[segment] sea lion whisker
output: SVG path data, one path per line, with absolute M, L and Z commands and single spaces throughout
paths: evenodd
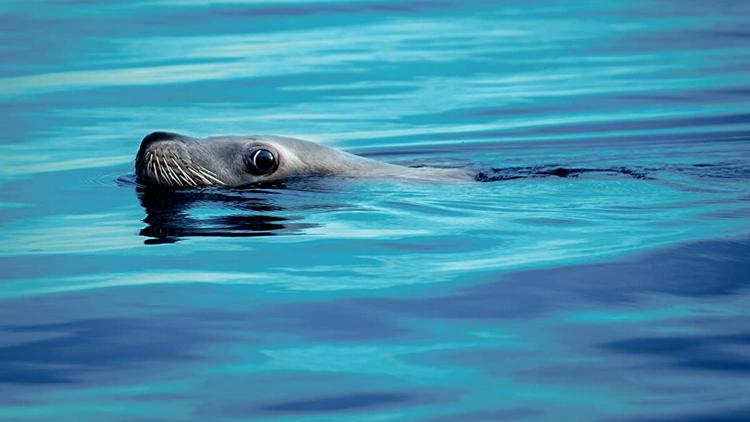
M 190 183 L 194 187 L 199 185 L 193 178 L 186 173 L 183 174 L 183 175 Z
M 190 163 L 185 163 L 183 158 L 179 158 L 173 151 L 170 154 L 172 161 L 179 170 L 178 176 L 179 176 L 189 184 L 193 186 L 198 186 L 199 184 L 184 170 L 180 164 L 180 162 L 186 165 L 186 168 L 189 168 Z
M 199 185 L 188 173 L 183 170 L 183 177 L 187 179 L 192 186 L 197 186 Z
M 193 179 L 189 177 L 189 176 L 185 171 L 174 158 L 170 158 L 175 165 L 179 171 L 180 172 L 176 172 L 178 176 L 179 177 L 187 184 L 194 186 L 198 186 L 197 185 Z
M 150 154 L 147 154 L 146 159 L 147 163 L 154 172 L 156 171 L 156 166 L 154 161 L 154 157 L 152 153 L 148 153 Z
M 169 183 L 175 185 L 179 185 L 181 186 L 182 184 L 176 176 L 176 175 L 172 170 L 167 164 L 166 159 L 164 161 L 164 165 L 165 166 L 161 167 L 165 174 L 169 179 L 171 183 Z M 161 161 L 157 155 L 157 160 L 161 166 Z
M 147 161 L 152 173 L 153 173 L 157 181 L 157 183 L 161 183 L 161 179 L 155 163 L 153 159 L 153 154 L 149 154 L 148 157 Z
M 204 167 L 200 165 L 195 164 L 193 167 L 194 170 L 198 172 L 205 177 L 214 178 L 215 174 L 210 171 Z
M 175 180 L 175 183 L 182 187 L 183 183 L 179 178 L 176 173 L 172 168 L 167 165 L 165 166 L 168 172 L 172 175 L 174 180 Z M 165 158 L 165 162 L 166 164 L 166 160 Z
M 182 173 L 175 171 L 176 174 L 178 178 L 184 185 L 189 186 L 187 185 L 192 185 L 184 176 Z
M 155 159 L 158 170 L 157 174 L 158 173 L 160 173 L 167 183 L 167 184 L 172 185 L 172 182 L 169 176 L 162 166 L 161 161 L 157 155 L 154 155 L 154 159 Z
M 206 177 L 214 181 L 220 185 L 225 185 L 225 183 L 216 177 L 214 177 L 210 171 L 202 167 L 197 168 L 199 169 L 195 169 L 198 171 Z
M 200 167 L 203 172 L 207 173 L 214 176 L 218 176 L 215 173 L 209 170 L 204 167 Z
M 197 186 L 199 185 L 188 173 L 180 164 L 181 163 L 185 164 L 186 168 L 189 169 L 192 163 L 189 157 L 178 157 L 177 154 L 172 151 L 171 150 L 170 155 L 172 161 L 179 170 L 178 176 L 193 186 Z
M 217 175 L 213 172 L 202 166 L 192 162 L 191 163 L 189 163 L 193 165 L 192 169 L 188 164 L 187 168 L 193 173 L 204 179 L 208 184 L 213 184 L 211 180 L 220 185 L 225 185 L 225 183 L 219 179 Z
M 195 170 L 188 166 L 187 168 L 187 172 L 188 171 L 199 178 L 204 182 L 209 185 L 210 185 L 214 184 L 208 179 Z
M 173 179 L 171 174 L 166 170 L 166 162 L 165 165 L 162 165 L 160 158 L 157 156 L 156 158 L 159 165 L 159 168 L 162 175 L 168 182 L 170 186 L 174 185 L 175 183 Z
M 164 160 L 165 167 L 166 171 L 170 174 L 176 185 L 183 186 L 183 182 L 179 177 L 173 168 L 168 165 L 167 159 L 166 157 L 162 157 Z

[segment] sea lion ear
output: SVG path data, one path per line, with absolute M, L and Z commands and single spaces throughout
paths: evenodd
M 257 176 L 271 174 L 278 168 L 278 160 L 275 154 L 270 150 L 263 148 L 254 148 L 244 155 L 243 159 L 245 166 L 249 173 Z

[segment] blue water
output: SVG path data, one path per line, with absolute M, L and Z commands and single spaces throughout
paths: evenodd
M 187 420 L 372 421 L 750 421 L 750 30 L 750 3 L 741 1 L 413 1 L 193 1 L 145 0 L 114 2 L 4 0 L 0 5 L 0 396 L 0 421 L 162 421 Z M 300 180 L 278 187 L 164 195 L 143 192 L 132 183 L 133 159 L 141 137 L 157 129 L 197 136 L 262 133 L 301 137 L 385 161 L 411 165 L 464 166 L 491 172 L 541 168 L 625 169 L 645 177 L 616 172 L 585 172 L 575 177 L 533 177 L 486 183 L 414 183 L 329 178 Z

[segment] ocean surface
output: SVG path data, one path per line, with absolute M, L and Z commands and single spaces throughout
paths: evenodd
M 0 7 L 0 421 L 561 421 L 750 421 L 750 1 L 387 1 L 139 0 L 119 2 L 4 0 Z M 497 181 L 454 184 L 310 177 L 271 187 L 155 193 L 133 183 L 133 161 L 140 139 L 155 129 L 192 135 L 269 134 L 299 137 L 392 163 L 471 168 Z

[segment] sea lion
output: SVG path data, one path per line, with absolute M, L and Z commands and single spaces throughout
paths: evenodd
M 141 184 L 178 188 L 187 188 L 205 186 L 221 186 L 234 187 L 264 183 L 272 183 L 305 176 L 340 176 L 344 177 L 398 179 L 425 181 L 475 181 L 475 174 L 466 169 L 454 168 L 410 167 L 380 162 L 315 143 L 293 138 L 265 135 L 239 136 L 222 136 L 203 138 L 196 138 L 169 132 L 153 132 L 143 138 L 135 162 L 136 179 Z

